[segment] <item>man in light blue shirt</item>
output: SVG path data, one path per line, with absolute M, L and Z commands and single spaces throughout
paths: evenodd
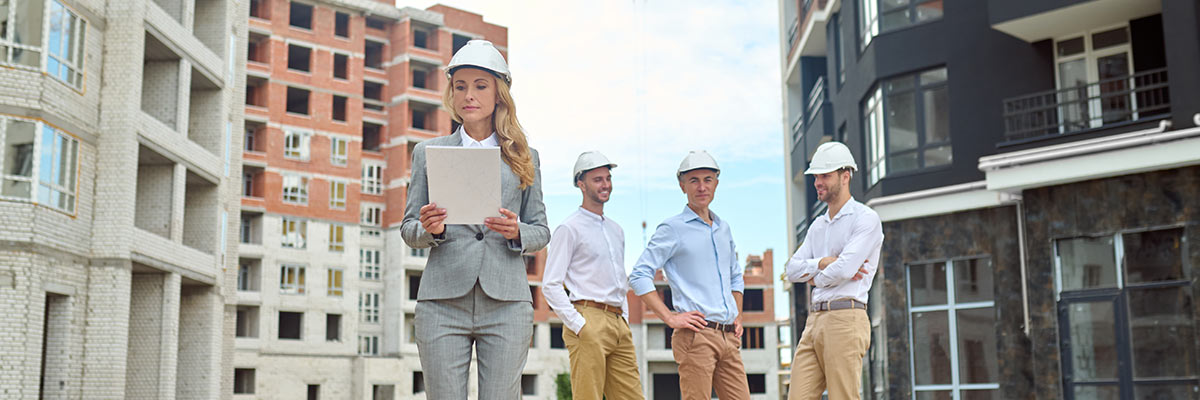
M 729 226 L 707 208 L 715 196 L 720 171 L 714 159 L 704 151 L 693 151 L 681 163 L 677 176 L 682 191 L 687 195 L 688 203 L 682 213 L 667 219 L 658 226 L 647 247 L 635 265 L 629 279 L 632 289 L 655 314 L 674 330 L 671 340 L 674 358 L 679 366 L 679 379 L 682 398 L 688 399 L 709 398 L 714 389 L 720 400 L 749 398 L 749 390 L 740 351 L 742 329 L 741 318 L 743 283 L 742 270 L 736 259 L 735 247 Z M 669 310 L 660 296 L 656 293 L 653 281 L 656 271 L 662 268 L 672 292 L 673 310 Z

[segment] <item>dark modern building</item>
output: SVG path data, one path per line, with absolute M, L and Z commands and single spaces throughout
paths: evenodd
M 812 221 L 825 213 L 803 172 L 816 146 L 831 140 L 843 141 L 853 150 L 860 169 L 851 182 L 854 197 L 876 209 L 884 221 L 883 261 L 871 295 L 872 347 L 864 362 L 864 399 L 1200 399 L 1200 342 L 1197 333 L 1200 263 L 1200 70 L 1200 1 L 1188 0 L 781 0 L 781 41 L 788 210 L 791 250 L 798 247 Z M 808 289 L 799 284 L 792 288 L 794 337 L 804 330 Z

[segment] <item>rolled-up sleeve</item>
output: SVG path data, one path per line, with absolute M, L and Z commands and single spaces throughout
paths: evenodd
M 743 276 L 744 272 L 736 257 L 730 257 L 730 271 L 731 269 L 730 278 L 730 287 L 732 292 L 744 292 L 744 280 Z M 736 256 L 736 248 L 734 243 L 731 238 L 730 243 L 730 247 L 735 250 L 731 254 Z
M 651 238 L 644 251 L 635 264 L 629 278 L 630 287 L 636 295 L 640 296 L 655 290 L 654 283 L 654 277 L 657 270 L 662 268 L 674 253 L 678 240 L 672 229 L 666 224 L 660 224 Z
M 794 282 L 805 282 L 811 279 L 818 271 L 818 266 L 820 258 L 815 258 L 807 238 L 789 260 L 785 266 L 785 272 L 789 281 Z
M 862 265 L 868 260 L 873 250 L 881 245 L 883 240 L 883 235 L 881 222 L 876 214 L 868 213 L 857 219 L 850 238 L 837 260 L 818 272 L 813 280 L 815 287 L 828 287 L 838 285 L 847 281 L 854 277 Z

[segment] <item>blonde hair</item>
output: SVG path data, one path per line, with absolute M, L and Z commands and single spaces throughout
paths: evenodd
M 510 86 L 501 78 L 494 79 L 498 100 L 492 116 L 494 128 L 500 146 L 502 159 L 520 180 L 520 184 L 518 188 L 522 190 L 533 185 L 536 175 L 536 169 L 533 163 L 532 154 L 522 127 L 517 119 L 515 104 L 510 92 Z M 453 120 L 461 124 L 462 120 L 453 106 L 453 83 L 449 81 L 443 94 L 443 106 L 448 109 Z

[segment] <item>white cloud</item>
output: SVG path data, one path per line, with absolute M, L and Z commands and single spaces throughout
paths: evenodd
M 674 185 L 673 172 L 689 149 L 707 149 L 721 164 L 782 157 L 779 76 L 777 2 L 511 1 L 446 0 L 442 3 L 484 15 L 486 21 L 509 27 L 509 53 L 519 116 L 530 136 L 531 144 L 540 151 L 545 184 L 547 192 L 571 192 L 570 171 L 576 156 L 585 150 L 600 150 L 621 166 L 621 173 L 645 187 Z M 411 5 L 422 8 L 432 5 L 419 2 Z M 639 16 L 645 23 L 639 31 Z

